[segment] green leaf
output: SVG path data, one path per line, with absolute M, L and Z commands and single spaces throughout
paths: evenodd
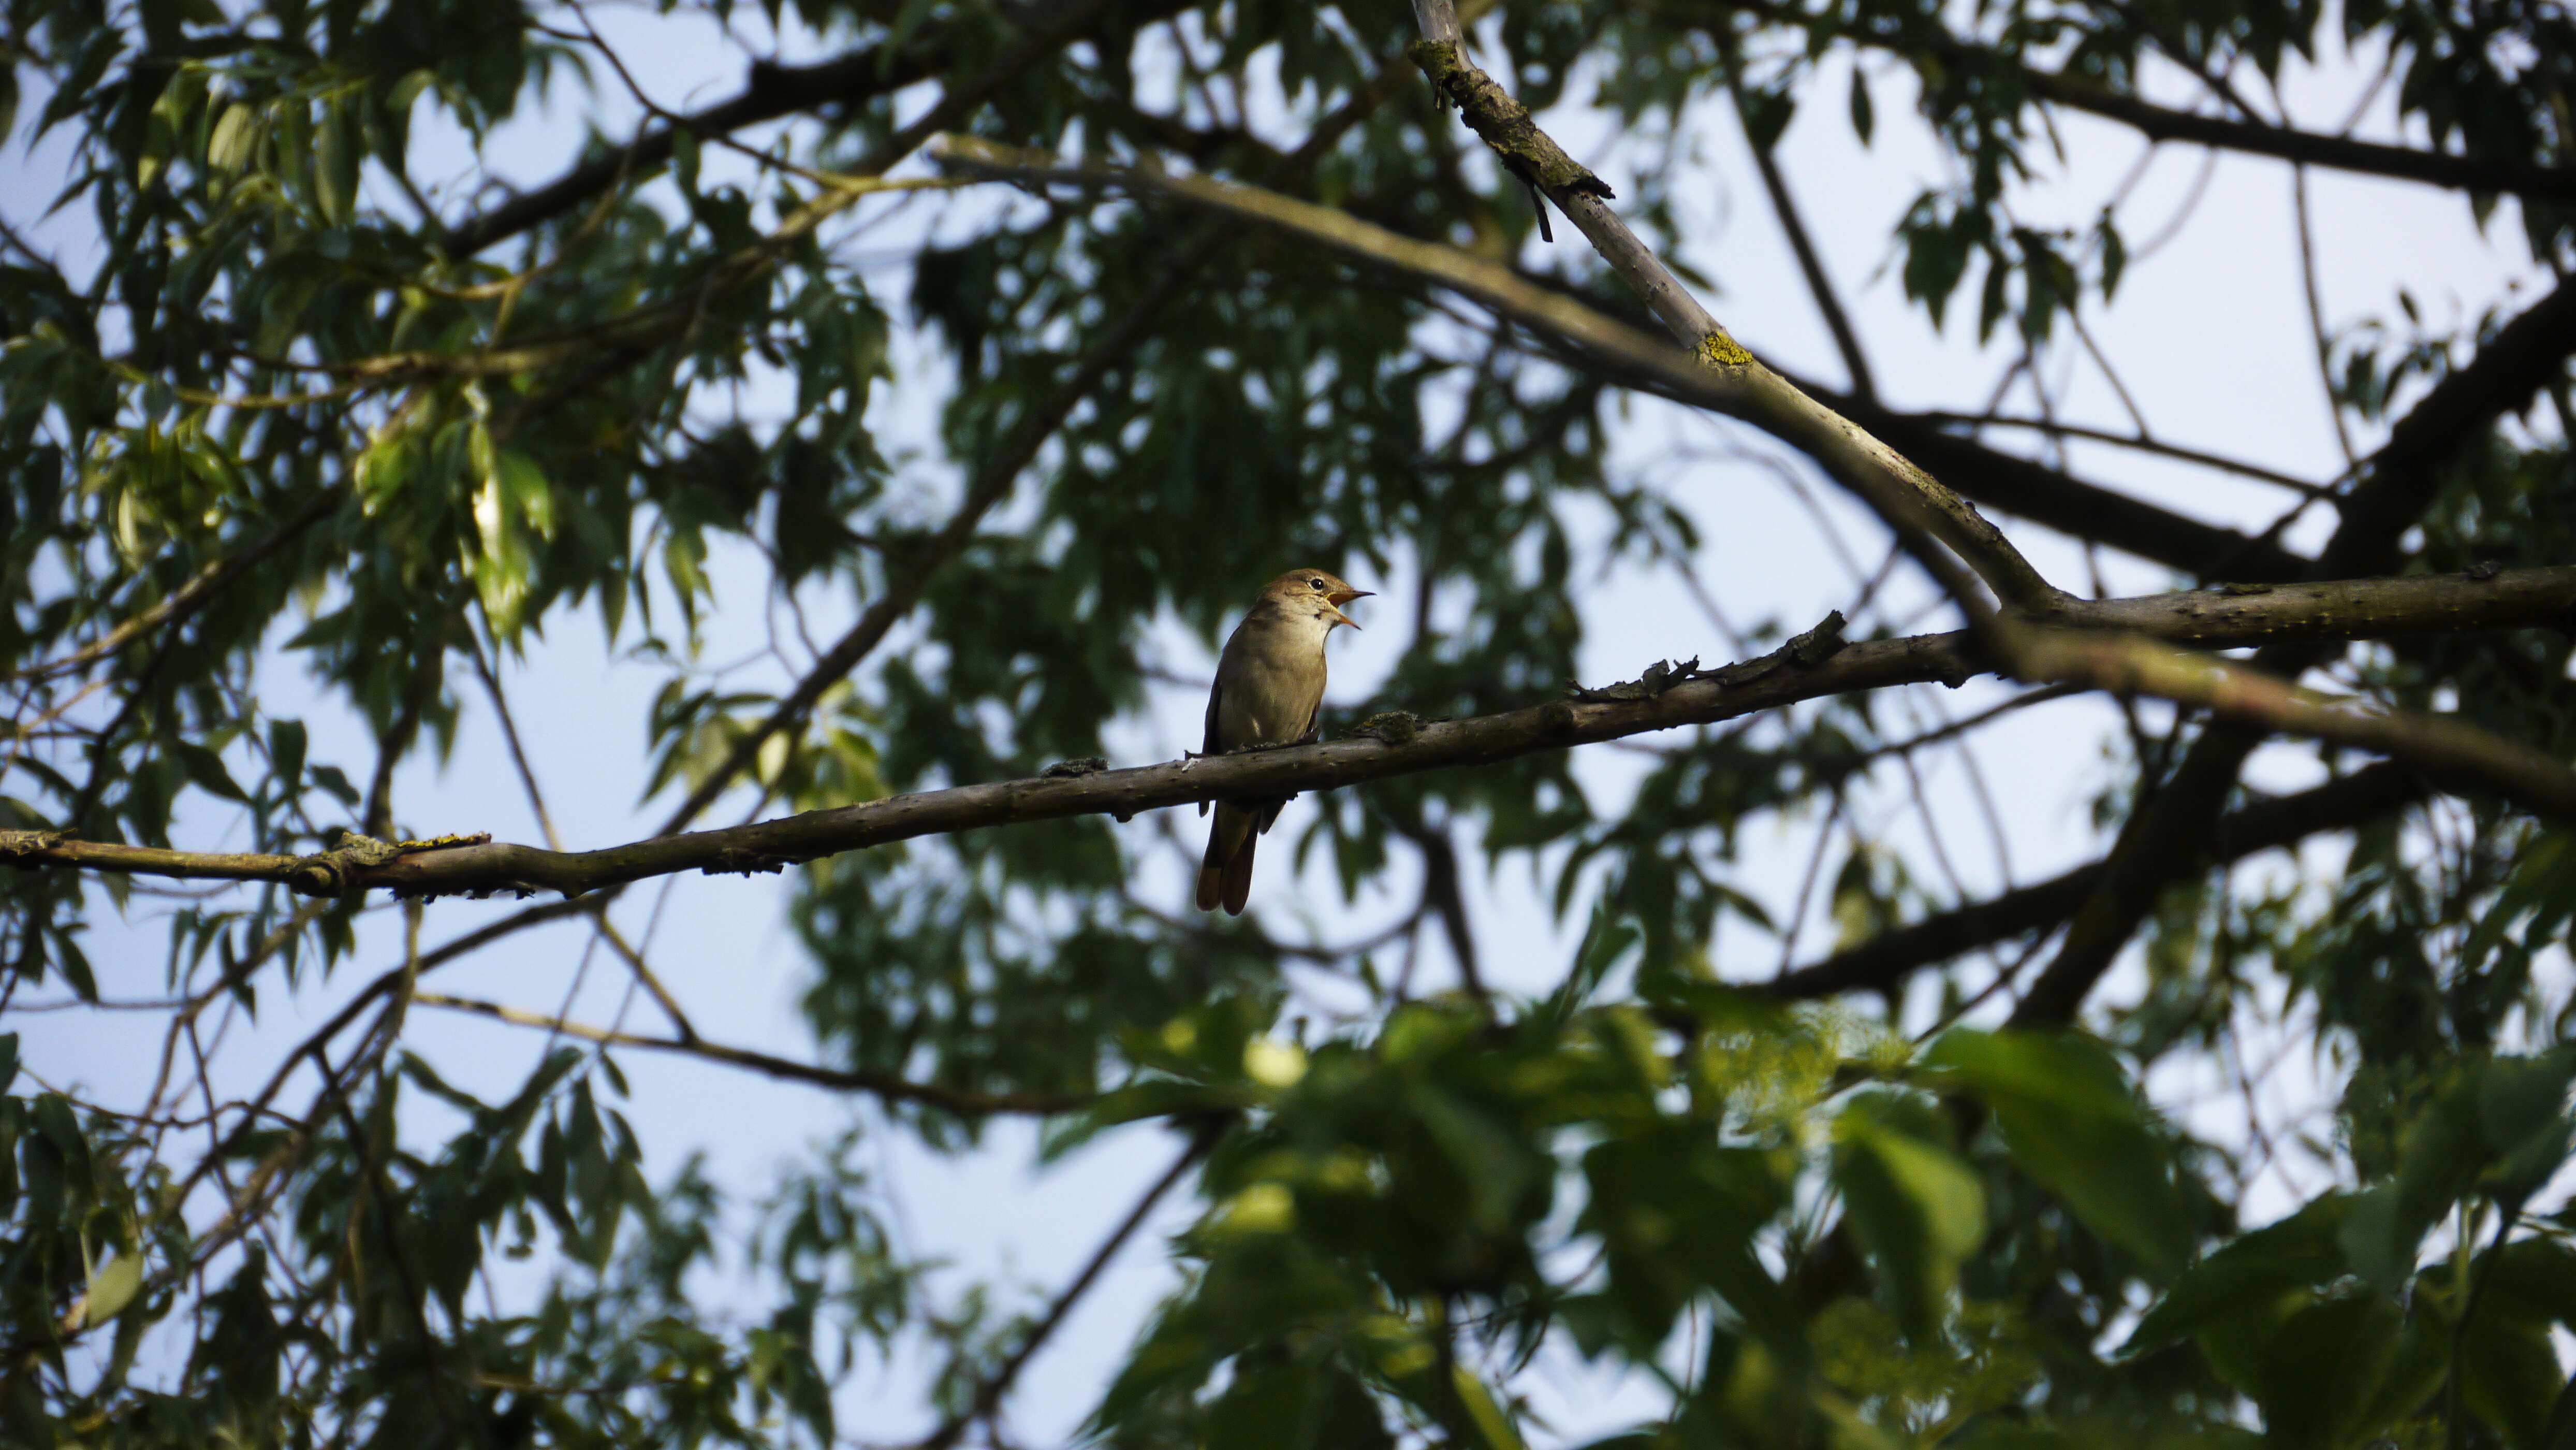
M 1917 1343 L 1929 1342 L 1937 1333 L 1962 1261 L 1980 1245 L 1986 1232 L 1984 1191 L 1973 1170 L 1947 1147 L 1892 1124 L 1879 1096 L 1856 1099 L 1835 1121 L 1834 1173 L 1857 1237 L 1878 1268 L 1900 1326 Z
M 314 782 L 341 802 L 344 807 L 354 808 L 360 803 L 360 794 L 339 768 L 328 764 L 312 766 L 311 771 Z
M 2347 1444 L 2413 1409 L 2440 1381 L 2444 1345 L 2436 1335 L 2410 1331 L 2404 1315 L 2388 1297 L 2370 1288 L 2358 1287 L 2308 1306 L 2283 1322 L 2265 1355 L 2256 1392 L 2269 1442 L 2296 1450 Z
M 550 541 L 556 536 L 556 520 L 553 494 L 545 474 L 533 458 L 520 451 L 505 449 L 498 452 L 495 464 L 504 492 L 513 510 L 539 538 Z
M 2139 1355 L 2190 1336 L 2219 1320 L 2269 1315 L 2286 1292 L 2330 1284 L 2348 1271 L 2340 1236 L 2355 1197 L 2334 1193 L 2265 1228 L 2237 1238 L 2177 1278 L 2164 1297 L 2147 1312 L 2120 1351 L 2123 1356 Z
M 209 139 L 207 161 L 210 170 L 227 175 L 238 173 L 248 165 L 255 151 L 260 131 L 257 114 L 249 105 L 236 101 L 225 107 Z
M 291 797 L 301 789 L 308 743 L 306 728 L 300 720 L 275 720 L 270 723 L 268 732 L 271 766 L 283 794 Z
M 1337 1450 L 1341 1447 L 1392 1447 L 1394 1443 L 1367 1392 L 1349 1374 L 1322 1364 L 1294 1363 L 1271 1367 L 1239 1370 L 1223 1396 L 1209 1409 L 1205 1443 L 1249 1450 Z
M 211 793 L 226 799 L 247 803 L 248 795 L 233 778 L 217 753 L 201 745 L 182 740 L 172 742 L 172 750 L 190 780 Z
M 1973 1089 L 1992 1111 L 2014 1164 L 2061 1201 L 2091 1230 L 2128 1253 L 2153 1274 L 2179 1270 L 2192 1246 L 2191 1214 L 2173 1175 L 2171 1157 L 2143 1108 L 2129 1095 L 2119 1069 L 2099 1046 L 2076 1034 L 1952 1029 L 1925 1053 L 1925 1065 L 1946 1071 Z
M 1564 1024 L 1590 998 L 1610 971 L 1642 938 L 1642 929 L 1616 911 L 1614 904 L 1606 899 L 1597 904 L 1577 953 L 1574 967 L 1550 1002 L 1550 1011 L 1555 1020 Z
M 2489 1277 L 2478 1315 L 2494 1314 L 2531 1322 L 2554 1322 L 2576 1331 L 2576 1247 L 2555 1238 L 2534 1236 L 2517 1239 L 2492 1252 L 2498 1258 L 2492 1270 L 2479 1270 Z
M 2511 1450 L 2540 1450 L 2563 1375 L 2545 1325 L 2513 1322 L 2493 1314 L 2483 1303 L 2462 1339 L 2459 1367 L 2463 1403 L 2476 1417 L 2495 1429 Z
M 1473 1438 L 1470 1443 L 1479 1444 L 1487 1450 L 1524 1450 L 1523 1442 L 1509 1416 L 1480 1379 L 1463 1363 L 1451 1365 L 1451 1377 L 1465 1424 L 1460 1427 L 1469 1431 Z
M 88 1282 L 83 1320 L 88 1327 L 96 1327 L 113 1318 L 131 1303 L 142 1285 L 143 1259 L 138 1253 L 125 1253 L 112 1259 L 93 1273 Z
M 314 128 L 315 158 L 313 181 L 317 206 L 326 221 L 335 226 L 346 225 L 354 216 L 359 176 L 360 149 L 354 121 L 345 106 L 326 106 L 319 125 Z

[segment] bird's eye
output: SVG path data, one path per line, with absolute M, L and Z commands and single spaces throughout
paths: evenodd
M 1317 591 L 1323 591 L 1327 589 L 1327 582 L 1322 577 L 1315 577 L 1309 579 L 1310 587 Z

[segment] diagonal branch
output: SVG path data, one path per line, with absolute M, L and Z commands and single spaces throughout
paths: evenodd
M 2395 563 L 2401 539 L 2429 507 L 2453 460 L 2504 416 L 2522 411 L 2542 390 L 2563 377 L 2576 348 L 2576 278 L 2571 278 L 2496 330 L 2469 361 L 2437 381 L 2392 428 L 2389 438 L 2367 461 L 2361 479 L 2341 503 L 2338 530 L 2316 562 L 2312 578 L 2385 571 Z
M 338 507 L 344 495 L 339 484 L 323 486 L 304 508 L 284 521 L 270 535 L 238 553 L 215 559 L 163 599 L 118 624 L 97 640 L 63 656 L 0 677 L 0 681 L 36 680 L 74 672 L 110 655 L 150 631 L 184 622 L 235 580 L 291 542 Z
M 2525 407 L 2533 392 L 2559 377 L 2576 345 L 2576 283 L 2562 282 L 2550 295 L 2498 330 L 2476 357 L 2435 384 L 2397 424 L 2344 501 L 2339 526 L 2311 570 L 2311 577 L 2338 569 L 2377 570 L 2395 562 L 2405 532 L 2430 504 L 2458 453 L 2488 432 L 2499 415 Z M 2103 876 L 2074 917 L 2064 940 L 2017 1007 L 2013 1020 L 2022 1026 L 2068 1023 L 2168 885 L 2198 869 L 2210 826 L 2218 819 L 2244 763 L 2266 734 L 2256 723 L 2217 721 L 2198 738 L 2167 784 L 2132 813 L 2108 859 Z M 2318 661 L 2321 652 L 2306 642 L 2269 643 L 2254 658 L 2253 667 L 2292 679 Z
M 1414 0 L 1422 38 L 1409 52 L 1439 93 L 1459 108 L 1462 120 L 1492 148 L 1507 171 L 1555 203 L 1697 363 L 1737 404 L 1720 410 L 1765 429 L 1809 454 L 1840 484 L 1863 499 L 1895 530 L 1899 543 L 1940 582 L 1974 623 L 1981 621 L 1981 606 L 1915 536 L 1917 529 L 1956 552 L 2006 604 L 2038 608 L 2059 594 L 1976 509 L 1909 460 L 1797 389 L 1742 348 L 1607 204 L 1612 189 L 1565 153 L 1510 94 L 1465 58 L 1451 0 Z
M 2013 547 L 1963 500 L 1851 422 L 1825 409 L 1755 359 L 1709 318 L 1695 354 L 1683 352 L 1560 293 L 1535 285 L 1504 266 L 1448 246 L 1407 237 L 1343 212 L 1240 183 L 1082 162 L 951 134 L 933 152 L 943 166 L 997 178 L 1118 188 L 1179 201 L 1226 217 L 1297 233 L 1352 256 L 1436 282 L 1530 328 L 1564 339 L 1618 369 L 1648 376 L 1693 404 L 1752 423 L 1806 453 L 1907 537 L 1917 528 L 1951 547 L 2006 601 L 2038 607 L 2060 596 Z M 1594 207 L 1566 213 L 1583 226 L 1617 219 Z
M 1975 502 L 2079 538 L 2090 539 L 2205 580 L 2277 581 L 2308 576 L 2309 561 L 2272 540 L 2202 521 L 1950 431 L 1946 417 L 1896 412 L 1865 400 L 1806 385 L 1818 398 L 1946 479 Z
M 1891 990 L 1913 972 L 1980 948 L 2055 926 L 2076 912 L 2103 877 L 2107 862 L 2096 861 L 2051 878 L 1911 922 L 1767 981 L 1743 984 L 1747 992 L 1788 1000 L 1816 999 L 1846 992 Z M 2425 797 L 2427 786 L 2406 766 L 2382 762 L 2306 791 L 2253 803 L 2222 817 L 2214 836 L 2208 864 L 2222 867 L 2267 850 L 2293 846 L 2309 836 L 2357 828 Z
M 1771 147 L 1754 136 L 1754 118 L 1732 59 L 1728 60 L 1725 78 L 1756 170 L 1813 301 L 1828 329 L 1847 372 L 1851 394 L 1875 401 L 1879 390 L 1849 315 L 1833 285 Z
M 2149 695 L 2274 733 L 2286 733 L 2380 753 L 2409 761 L 2444 782 L 2473 782 L 2498 791 L 2537 815 L 2576 820 L 2576 773 L 2547 753 L 2450 716 L 2362 709 L 2218 657 L 2181 650 L 2142 637 L 2045 629 L 2022 643 L 2016 653 L 2016 667 L 2026 680 L 2070 683 L 2121 695 Z
M 913 1450 L 950 1450 L 977 1421 L 993 1417 L 1025 1368 L 1160 1203 L 1214 1145 L 1212 1132 L 1196 1138 L 1146 1191 L 1084 1265 L 996 1368 L 978 1383 L 968 1406 L 936 1427 Z
M 2042 99 L 2126 124 L 2156 142 L 2178 141 L 2355 173 L 2384 176 L 2473 193 L 2508 194 L 2547 201 L 2576 202 L 2576 169 L 2418 149 L 2168 108 L 2076 77 L 2025 68 L 2019 74 L 2032 94 Z

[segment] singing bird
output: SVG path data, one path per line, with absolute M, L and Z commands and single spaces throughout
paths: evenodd
M 1302 744 L 1317 738 L 1317 714 L 1326 686 L 1325 640 L 1336 625 L 1359 627 L 1339 606 L 1370 594 L 1318 569 L 1296 569 L 1274 578 L 1230 637 L 1221 654 L 1206 714 L 1203 754 L 1214 755 L 1248 747 Z M 1247 901 L 1258 836 L 1272 827 L 1285 799 L 1214 803 L 1214 820 L 1196 884 L 1195 901 L 1198 909 L 1240 915 Z

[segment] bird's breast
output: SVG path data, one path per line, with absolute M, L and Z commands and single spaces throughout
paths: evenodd
M 1218 730 L 1221 748 L 1288 743 L 1301 737 L 1311 725 L 1326 685 L 1324 631 L 1313 621 L 1255 619 L 1247 619 L 1229 641 L 1218 666 Z

